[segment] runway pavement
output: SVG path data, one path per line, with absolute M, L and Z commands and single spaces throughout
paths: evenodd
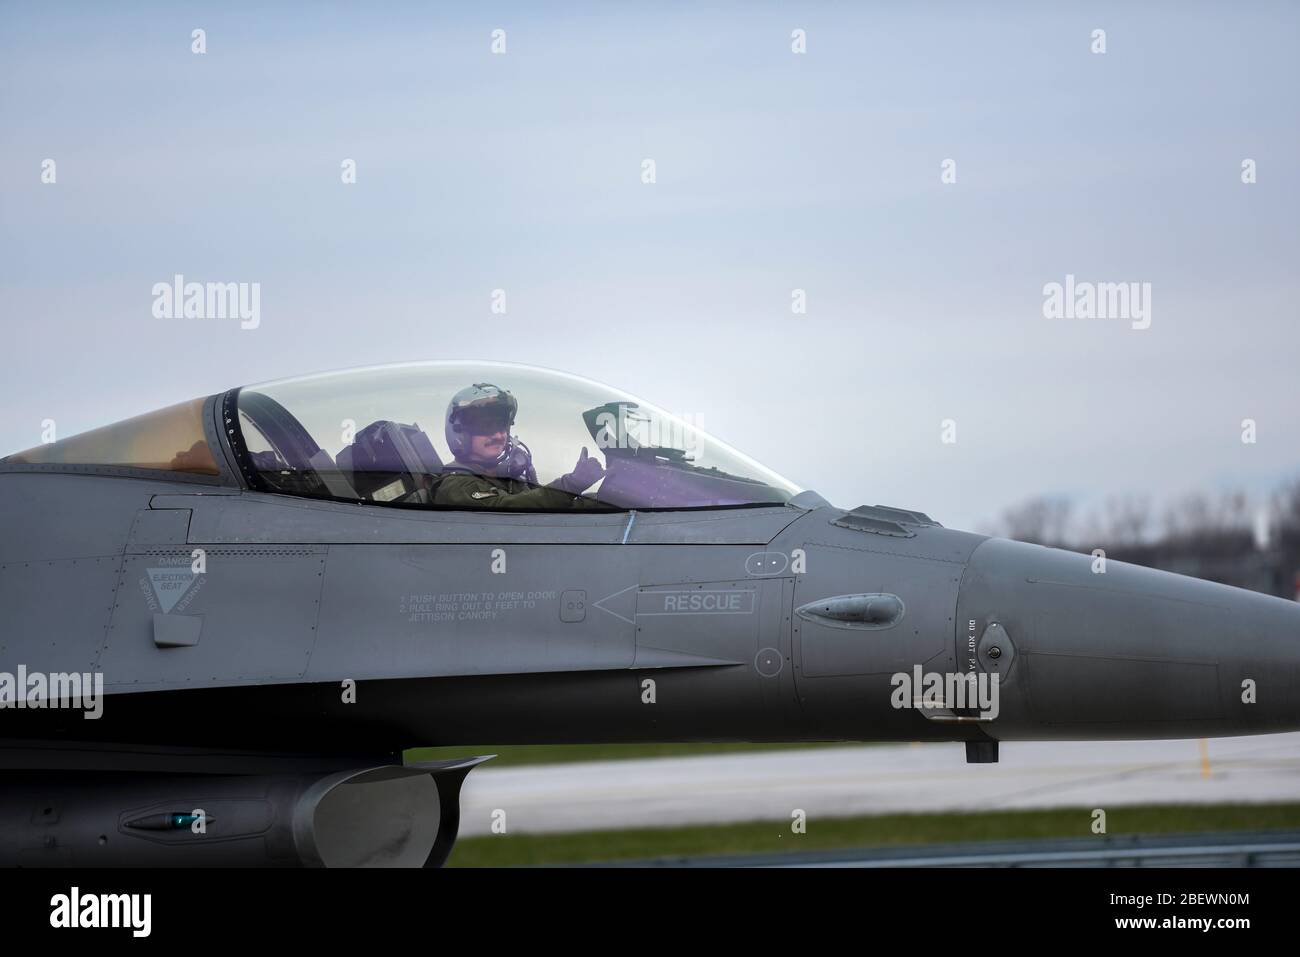
M 492 769 L 490 762 L 468 776 L 462 796 L 461 837 L 491 833 L 493 811 L 504 811 L 508 833 L 565 832 L 766 820 L 789 821 L 794 809 L 803 809 L 810 819 L 907 812 L 959 812 L 1075 806 L 1109 808 L 1141 804 L 1274 803 L 1300 801 L 1300 732 L 1291 734 L 1199 740 L 1117 742 L 1003 743 L 999 764 L 966 764 L 962 744 L 852 746 L 679 758 L 571 763 Z

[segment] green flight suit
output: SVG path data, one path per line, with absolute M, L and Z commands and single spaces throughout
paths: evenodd
M 434 505 L 457 508 L 520 509 L 560 509 L 583 508 L 597 506 L 599 502 L 548 486 L 531 486 L 525 481 L 461 472 L 446 472 L 441 476 L 434 494 Z

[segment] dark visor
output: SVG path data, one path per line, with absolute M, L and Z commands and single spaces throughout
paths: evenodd
M 489 434 L 499 431 L 508 431 L 509 423 L 509 412 L 503 408 L 470 408 L 464 410 L 459 417 L 464 429 L 473 434 Z

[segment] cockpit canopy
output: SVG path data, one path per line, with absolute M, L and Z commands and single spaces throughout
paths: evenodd
M 583 448 L 602 458 L 607 474 L 583 498 L 607 508 L 688 508 L 785 503 L 800 489 L 682 419 L 618 390 L 575 376 L 527 366 L 501 363 L 432 362 L 378 367 L 308 376 L 242 389 L 235 400 L 243 456 L 255 466 L 258 479 L 276 491 L 377 503 L 428 505 L 446 468 L 464 466 L 454 461 L 445 426 L 451 398 L 469 386 L 490 385 L 509 393 L 517 408 L 510 434 L 528 450 L 534 475 L 529 484 L 549 485 L 570 471 Z
M 454 458 L 445 424 L 452 397 L 472 386 L 489 385 L 509 393 L 515 411 L 509 434 L 528 463 L 526 484 L 566 486 L 562 477 L 572 471 L 583 447 L 604 465 L 604 476 L 582 495 L 573 494 L 571 504 L 600 509 L 703 508 L 786 503 L 799 488 L 679 417 L 618 390 L 579 377 L 533 367 L 504 363 L 426 362 L 318 374 L 236 389 L 217 397 L 216 418 L 248 485 L 264 491 L 390 506 L 433 508 L 438 484 L 450 471 L 477 470 Z M 202 398 L 1 459 L 0 464 L 118 466 L 216 476 L 222 453 L 204 436 Z

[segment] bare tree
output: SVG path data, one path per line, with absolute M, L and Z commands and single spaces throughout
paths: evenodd
M 1279 529 L 1300 530 L 1300 478 L 1293 478 L 1274 492 L 1269 510 L 1275 524 Z
M 1005 510 L 1001 522 L 1001 534 L 1008 538 L 1038 544 L 1063 544 L 1067 538 L 1069 520 L 1072 508 L 1071 502 L 1066 498 L 1039 496 Z
M 1252 523 L 1248 498 L 1243 491 L 1226 491 L 1213 500 L 1206 494 L 1198 492 L 1185 497 L 1166 510 L 1164 523 L 1166 539 L 1174 541 L 1196 541 L 1222 537 L 1250 530 Z
M 1214 530 L 1221 534 L 1250 530 L 1252 523 L 1252 517 L 1249 506 L 1249 499 L 1244 491 L 1237 490 L 1222 493 L 1217 503 L 1213 521 Z
M 1107 499 L 1103 508 L 1102 533 L 1105 542 L 1115 545 L 1132 545 L 1144 542 L 1151 519 L 1151 507 L 1149 498 L 1145 495 L 1128 494 L 1123 496 L 1113 496 Z

